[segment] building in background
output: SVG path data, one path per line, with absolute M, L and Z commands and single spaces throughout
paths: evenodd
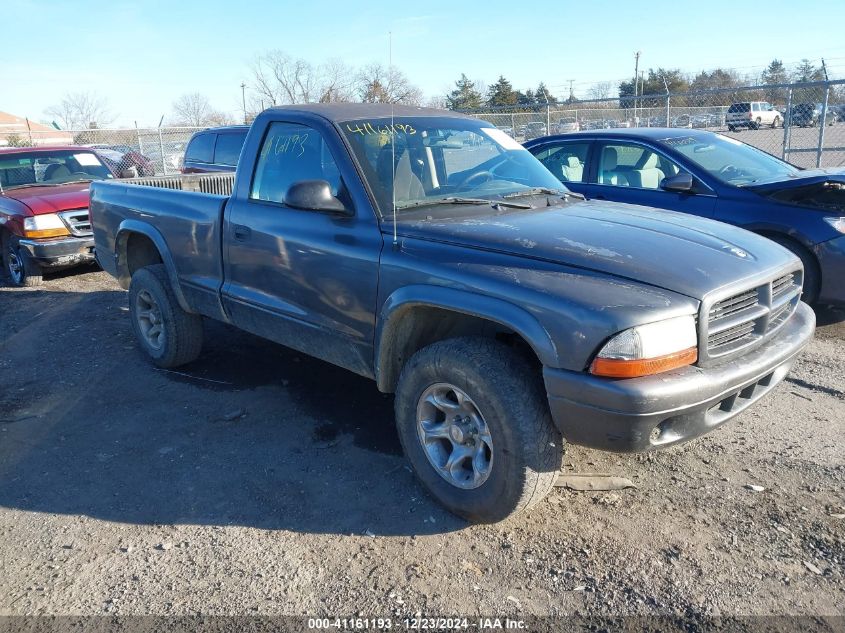
M 73 133 L 63 131 L 8 113 L 0 111 L 0 147 L 27 145 L 69 145 L 73 143 Z

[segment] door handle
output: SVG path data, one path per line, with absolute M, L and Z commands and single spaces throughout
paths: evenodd
M 233 225 L 233 235 L 236 240 L 243 241 L 248 240 L 251 236 L 251 230 L 249 227 L 242 225 Z

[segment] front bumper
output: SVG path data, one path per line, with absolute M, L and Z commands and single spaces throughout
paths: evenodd
M 43 268 L 64 268 L 94 261 L 94 237 L 74 237 L 38 240 L 24 239 L 19 240 L 20 247 L 26 249 L 31 258 Z
M 617 380 L 598 377 L 582 372 L 543 368 L 552 416 L 560 432 L 569 442 L 603 450 L 622 452 L 646 451 L 690 440 L 718 427 L 773 389 L 788 373 L 796 357 L 812 337 L 815 325 L 815 314 L 806 304 L 800 302 L 793 315 L 772 340 L 753 351 L 734 359 L 709 368 L 690 366 L 674 371 L 647 377 Z
M 818 261 L 821 275 L 821 285 L 817 304 L 828 304 L 845 305 L 845 235 L 816 245 L 813 249 Z

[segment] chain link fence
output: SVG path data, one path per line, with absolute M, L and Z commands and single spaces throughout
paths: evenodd
M 750 86 L 697 92 L 656 94 L 596 100 L 577 100 L 553 105 L 521 106 L 517 105 L 464 111 L 468 114 L 487 121 L 511 135 L 519 142 L 546 135 L 594 129 L 645 127 L 696 128 L 722 133 L 759 148 L 802 168 L 845 166 L 845 80 L 824 82 Z
M 190 138 L 197 130 L 205 128 L 185 127 L 163 127 L 157 128 L 104 129 L 66 130 L 40 129 L 26 129 L 0 133 L 0 147 L 13 146 L 78 145 L 93 147 L 115 167 L 121 170 L 133 167 L 137 170 L 139 176 L 169 175 L 179 173 L 182 166 L 185 149 Z

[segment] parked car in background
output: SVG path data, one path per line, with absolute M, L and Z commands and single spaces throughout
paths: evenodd
M 557 134 L 578 131 L 582 128 L 576 118 L 572 117 L 570 118 L 560 118 L 556 126 Z
M 525 148 L 487 122 L 440 110 L 395 105 L 336 103 L 270 108 L 257 116 L 248 135 L 229 196 L 178 190 L 188 176 L 161 178 L 161 188 L 123 183 L 93 183 L 91 203 L 99 262 L 128 290 L 129 321 L 142 351 L 160 368 L 190 363 L 202 353 L 203 317 L 223 321 L 372 379 L 381 392 L 393 393 L 397 433 L 410 465 L 424 487 L 447 509 L 471 521 L 495 522 L 532 507 L 550 491 L 561 468 L 565 441 L 623 453 L 663 448 L 711 431 L 771 391 L 784 377 L 813 334 L 814 314 L 800 301 L 801 263 L 791 253 L 756 235 L 721 223 L 609 202 L 587 200 L 566 190 Z M 765 312 L 728 313 L 729 308 L 750 295 L 763 297 Z
M 211 128 L 197 132 L 191 137 L 186 148 L 183 164 L 181 169 L 182 173 L 201 173 L 225 171 L 235 171 L 238 161 L 249 127 L 243 125 Z
M 768 237 L 794 252 L 804 263 L 804 300 L 809 303 L 845 304 L 845 168 L 802 170 L 760 150 L 731 138 L 707 131 L 640 128 L 623 132 L 592 132 L 542 138 L 526 143 L 526 147 L 569 188 L 589 197 L 679 211 L 731 223 Z M 580 170 L 572 171 L 573 156 L 580 162 Z
M 546 124 L 542 122 L 530 122 L 526 124 L 523 138 L 527 140 L 547 135 L 548 133 Z
M 822 103 L 801 103 L 793 106 L 790 110 L 787 118 L 788 124 L 800 127 L 814 127 L 819 125 L 821 120 L 824 107 Z M 825 125 L 833 125 L 837 118 L 836 112 L 829 107 L 825 115 Z
M 765 126 L 775 128 L 782 124 L 784 119 L 782 113 L 766 102 L 740 102 L 730 105 L 726 115 L 726 125 L 730 131 L 736 131 L 744 128 L 755 129 Z
M 0 238 L 3 268 L 7 278 L 16 286 L 34 286 L 41 283 L 44 270 L 59 270 L 94 261 L 94 241 L 89 216 L 89 185 L 91 181 L 112 179 L 117 175 L 95 150 L 86 147 L 60 146 L 50 147 L 0 149 Z
M 675 128 L 688 128 L 692 127 L 691 118 L 689 115 L 683 114 L 671 118 L 670 127 Z
M 513 127 L 509 126 L 495 126 L 499 129 L 505 133 L 509 136 L 514 137 L 514 131 Z
M 91 144 L 86 146 L 97 150 L 98 154 L 107 162 L 114 172 L 119 174 L 132 168 L 134 168 L 139 176 L 154 176 L 156 172 L 154 164 L 150 158 L 142 154 L 133 147 L 126 145 Z

